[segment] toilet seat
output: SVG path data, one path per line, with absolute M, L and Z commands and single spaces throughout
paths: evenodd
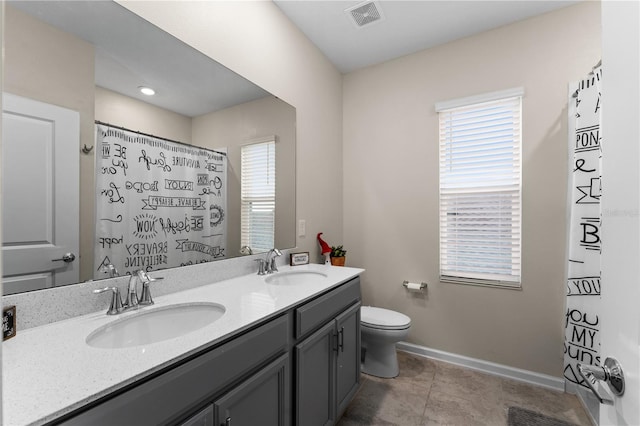
M 402 330 L 407 329 L 411 326 L 411 321 L 409 317 L 401 313 L 387 309 L 368 306 L 363 306 L 361 309 L 361 325 L 372 329 L 389 330 Z

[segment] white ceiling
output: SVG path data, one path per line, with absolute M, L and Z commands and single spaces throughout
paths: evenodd
M 479 0 L 472 1 L 394 0 L 379 0 L 375 2 L 382 13 L 382 19 L 359 28 L 344 10 L 366 2 L 360 1 L 273 0 L 291 21 L 322 51 L 341 73 L 345 73 L 469 36 L 577 3 L 580 0 L 566 1 L 520 0 L 487 1 Z
M 112 1 L 81 0 L 73 1 L 59 1 L 47 0 L 36 1 L 12 0 L 8 4 L 94 44 L 95 48 L 95 76 L 97 85 L 190 117 L 196 116 L 266 96 L 267 92 L 171 36 Z M 364 2 L 358 1 L 272 0 L 327 57 L 343 73 L 385 61 L 575 3 L 580 0 L 566 1 L 521 0 L 483 1 L 380 0 L 376 2 L 383 14 L 383 20 L 358 28 L 344 10 Z M 139 85 L 148 85 L 156 90 L 156 96 L 146 97 L 137 91 Z
M 93 44 L 95 48 L 95 79 L 96 85 L 190 117 L 197 116 L 267 96 L 270 94 L 254 84 L 112 1 L 79 0 L 69 1 L 42 0 L 38 1 L 13 0 L 6 3 L 55 27 L 59 28 Z M 136 90 L 141 85 L 154 88 L 157 94 L 149 98 Z

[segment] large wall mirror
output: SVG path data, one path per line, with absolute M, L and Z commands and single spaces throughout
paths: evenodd
M 97 251 L 105 248 L 128 253 L 130 261 L 140 262 L 141 270 L 158 249 L 153 246 L 157 234 L 183 232 L 183 242 L 189 238 L 189 229 L 198 229 L 198 220 L 224 217 L 226 241 L 222 251 L 195 261 L 226 259 L 262 251 L 242 242 L 241 215 L 241 156 L 246 147 L 271 141 L 275 147 L 275 213 L 272 243 L 277 248 L 295 247 L 295 177 L 296 113 L 293 107 L 112 1 L 7 1 L 5 5 L 3 139 L 2 165 L 3 179 L 3 286 L 7 294 L 53 287 L 108 277 L 113 272 L 99 266 Z M 185 216 L 184 223 L 170 222 L 159 213 L 136 215 L 139 243 L 124 245 L 118 235 L 111 239 L 97 233 L 96 222 L 100 222 L 100 200 L 111 195 L 98 187 L 103 170 L 99 162 L 105 151 L 97 122 L 106 123 L 144 137 L 157 138 L 186 147 L 225 154 L 226 197 L 224 211 L 207 209 L 203 214 Z M 60 107 L 76 115 L 75 125 L 40 118 L 33 131 L 26 130 L 22 102 L 33 102 L 38 106 Z M 119 190 L 141 193 L 146 188 L 184 189 L 189 184 L 177 179 L 153 180 L 144 176 L 129 180 Z M 54 133 L 56 127 L 77 135 L 72 148 L 48 144 L 50 139 L 66 139 L 65 133 Z M 75 233 L 76 247 L 59 246 L 61 238 Z M 193 161 L 179 156 L 172 160 L 178 166 L 193 167 Z M 72 215 L 56 210 L 69 205 L 78 215 L 78 220 L 68 220 Z M 153 88 L 157 94 L 150 97 L 138 92 L 141 85 Z M 5 139 L 18 137 L 20 143 L 8 148 Z M 214 170 L 217 165 L 204 161 L 197 166 Z M 203 253 L 211 254 L 205 245 L 191 244 Z M 137 154 L 128 161 L 138 163 L 143 157 Z M 153 198 L 158 204 L 175 197 Z M 197 179 L 213 182 L 204 172 Z M 180 265 L 162 265 L 158 269 Z M 7 110 L 16 107 L 17 114 Z

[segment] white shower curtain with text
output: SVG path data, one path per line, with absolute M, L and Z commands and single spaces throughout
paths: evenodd
M 105 265 L 112 264 L 122 276 L 141 269 L 148 271 L 188 265 L 226 258 L 226 227 L 225 214 L 227 199 L 227 158 L 225 153 L 184 144 L 100 123 L 96 125 L 96 143 L 98 154 L 96 158 L 96 237 L 94 253 L 94 278 L 105 278 Z
M 601 95 L 602 67 L 597 67 L 586 79 L 579 82 L 577 91 L 569 96 L 570 110 L 575 126 L 570 129 L 570 143 L 571 175 L 569 180 L 570 214 L 568 279 L 566 284 L 567 308 L 565 321 L 564 366 L 564 376 L 567 381 L 587 387 L 577 369 L 577 363 L 600 365 L 600 318 L 599 314 L 601 282 L 600 257 L 602 246 L 601 234 L 602 214 L 600 201 L 601 193 L 602 134 L 600 125 L 601 121 Z

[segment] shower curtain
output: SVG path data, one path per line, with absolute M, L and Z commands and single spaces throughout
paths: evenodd
M 577 370 L 577 363 L 600 365 L 600 320 L 599 313 L 601 280 L 600 259 L 602 244 L 601 236 L 602 214 L 600 202 L 601 194 L 601 182 L 602 134 L 600 126 L 601 118 L 601 93 L 602 69 L 598 66 L 587 78 L 579 82 L 576 91 L 569 95 L 570 133 L 569 150 L 571 169 L 569 180 L 570 218 L 568 269 L 568 279 L 566 284 L 567 304 L 565 323 L 564 364 L 564 376 L 567 381 L 581 386 L 588 387 Z
M 227 158 L 225 153 L 188 145 L 100 123 L 96 127 L 96 144 L 98 151 L 96 158 L 96 236 L 94 252 L 94 278 L 105 278 L 105 265 L 114 265 L 121 275 L 141 269 L 150 271 L 222 259 L 226 257 L 226 227 L 225 214 L 227 199 Z

